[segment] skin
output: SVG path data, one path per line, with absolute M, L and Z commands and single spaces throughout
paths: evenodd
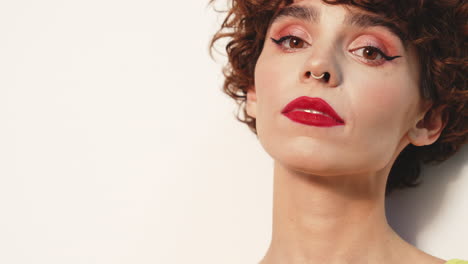
M 272 240 L 261 264 L 308 263 L 349 264 L 377 263 L 382 264 L 429 263 L 440 264 L 446 261 L 427 254 L 407 243 L 396 234 L 387 223 L 384 207 L 386 181 L 394 161 L 403 148 L 409 144 L 418 146 L 429 145 L 436 141 L 444 127 L 440 113 L 436 111 L 434 115 L 425 115 L 432 105 L 421 99 L 419 91 L 419 68 L 416 52 L 410 47 L 405 47 L 399 38 L 388 29 L 381 26 L 361 28 L 343 23 L 346 15 L 364 11 L 348 7 L 327 5 L 317 0 L 296 1 L 293 5 L 312 6 L 320 12 L 318 23 L 284 16 L 269 27 L 263 49 L 255 67 L 255 85 L 248 91 L 246 108 L 248 114 L 256 119 L 258 139 L 266 151 L 274 160 L 274 199 Z M 292 121 L 280 113 L 287 103 L 300 96 L 320 97 L 330 104 L 346 123 L 342 126 L 322 127 L 304 125 Z M 380 47 L 388 56 L 402 56 L 390 61 L 362 53 L 369 44 Z M 324 72 L 330 73 L 329 82 L 310 78 L 308 71 L 318 75 Z M 270 38 L 278 39 L 288 35 L 294 35 L 301 39 L 284 41 L 278 46 Z

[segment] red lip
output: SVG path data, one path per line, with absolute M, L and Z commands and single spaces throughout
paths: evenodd
M 282 115 L 283 114 L 293 121 L 308 125 L 327 127 L 333 126 L 344 125 L 344 121 L 334 110 L 327 102 L 320 98 L 315 98 L 304 96 L 297 98 L 286 105 L 282 111 Z M 302 109 L 309 109 L 321 112 L 326 115 L 315 113 L 310 113 L 302 111 L 292 111 L 297 108 Z

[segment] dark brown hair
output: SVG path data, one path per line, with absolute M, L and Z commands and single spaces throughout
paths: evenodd
M 321 0 L 329 4 L 341 4 L 350 5 L 375 14 L 397 25 L 403 34 L 407 43 L 415 47 L 420 61 L 420 71 L 421 77 L 420 90 L 422 98 L 433 103 L 432 107 L 427 114 L 432 115 L 434 109 L 442 109 L 442 116 L 446 125 L 438 140 L 431 145 L 417 147 L 410 144 L 400 153 L 391 170 L 387 183 L 387 193 L 398 188 L 413 187 L 419 185 L 419 177 L 422 163 L 431 164 L 440 163 L 456 153 L 467 140 L 468 128 L 466 103 L 468 98 L 466 82 L 467 71 L 468 3 L 463 0 L 342 0 Z M 228 64 L 223 68 L 224 80 L 223 91 L 237 102 L 239 108 L 243 113 L 243 118 L 238 110 L 237 119 L 246 124 L 256 134 L 256 120 L 247 114 L 245 107 L 247 90 L 254 85 L 254 69 L 258 58 L 261 53 L 271 18 L 283 7 L 292 4 L 293 0 L 231 0 L 227 15 L 219 30 L 213 37 L 210 44 L 210 53 L 217 41 L 223 38 L 230 39 L 225 48 L 228 56 Z

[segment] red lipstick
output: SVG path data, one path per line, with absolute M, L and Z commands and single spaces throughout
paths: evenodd
M 303 124 L 307 125 L 323 127 L 329 127 L 333 126 L 344 125 L 344 121 L 334 110 L 327 102 L 320 98 L 314 98 L 305 96 L 301 96 L 292 101 L 286 105 L 282 111 L 284 115 L 293 121 Z

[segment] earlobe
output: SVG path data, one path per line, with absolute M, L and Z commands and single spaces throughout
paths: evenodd
M 443 118 L 443 111 L 445 107 L 440 107 L 436 109 L 431 109 L 426 112 L 425 116 L 416 123 L 408 132 L 408 137 L 412 145 L 418 146 L 431 145 L 439 138 L 441 133 L 447 124 Z
M 248 89 L 247 93 L 246 110 L 248 115 L 254 118 L 256 118 L 256 110 L 257 102 L 256 91 L 254 86 L 253 86 Z

